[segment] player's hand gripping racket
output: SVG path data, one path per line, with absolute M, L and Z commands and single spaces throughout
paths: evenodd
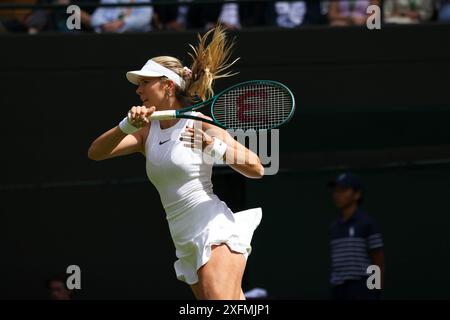
M 186 118 L 193 119 L 209 123 L 225 129 L 243 129 L 266 130 L 276 128 L 287 122 L 293 115 L 295 108 L 295 101 L 292 92 L 284 85 L 278 82 L 267 80 L 254 80 L 237 84 L 225 90 L 211 98 L 186 108 L 175 110 L 156 111 L 149 116 L 149 120 L 164 120 L 176 118 Z M 211 108 L 212 121 L 207 119 L 187 114 L 186 113 L 190 111 L 194 111 L 208 106 Z

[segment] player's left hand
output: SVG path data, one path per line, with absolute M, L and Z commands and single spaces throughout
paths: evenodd
M 185 131 L 181 133 L 180 140 L 184 142 L 184 146 L 194 149 L 199 149 L 203 151 L 206 147 L 210 145 L 214 142 L 213 137 L 208 134 L 200 128 L 194 126 L 194 128 L 190 127 L 186 127 Z

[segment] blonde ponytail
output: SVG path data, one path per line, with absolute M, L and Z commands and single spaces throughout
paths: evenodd
M 189 54 L 193 60 L 191 68 L 184 67 L 180 60 L 174 57 L 168 56 L 159 56 L 152 58 L 152 60 L 175 72 L 184 79 L 185 83 L 183 88 L 176 86 L 175 94 L 177 98 L 183 106 L 190 106 L 198 97 L 205 100 L 214 95 L 213 86 L 214 80 L 220 78 L 233 76 L 238 73 L 225 72 L 240 58 L 235 59 L 233 62 L 229 63 L 231 52 L 235 42 L 227 39 L 224 27 L 218 24 L 215 28 L 211 29 L 202 36 L 198 35 L 199 43 L 197 47 L 190 45 L 194 52 Z M 209 44 L 206 43 L 212 33 L 212 38 Z
M 225 77 L 233 76 L 238 73 L 224 72 L 236 62 L 239 58 L 229 63 L 230 58 L 235 42 L 228 39 L 225 32 L 225 28 L 218 23 L 215 28 L 211 29 L 202 36 L 198 35 L 199 43 L 197 47 L 190 45 L 194 52 L 189 54 L 193 60 L 191 69 L 192 73 L 191 78 L 187 81 L 185 89 L 186 93 L 190 96 L 199 96 L 203 101 L 214 95 L 213 86 L 214 80 Z M 206 43 L 212 33 L 212 38 L 209 44 Z

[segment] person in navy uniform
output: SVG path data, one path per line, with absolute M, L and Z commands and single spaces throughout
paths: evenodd
M 332 298 L 339 300 L 350 300 L 354 299 L 369 300 L 376 300 L 380 299 L 383 286 L 384 262 L 384 255 L 382 235 L 374 219 L 366 214 L 361 208 L 364 192 L 360 178 L 352 173 L 348 172 L 340 174 L 335 180 L 329 182 L 328 186 L 332 188 L 332 197 L 340 215 L 338 219 L 330 227 L 331 271 L 330 282 L 332 286 Z M 369 289 L 367 282 L 368 277 L 372 275 L 373 271 L 368 273 L 367 268 L 371 265 L 377 265 L 380 269 L 380 289 L 375 288 Z

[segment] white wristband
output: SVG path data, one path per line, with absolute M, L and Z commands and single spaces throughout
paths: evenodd
M 215 137 L 213 137 L 214 142 L 210 152 L 211 157 L 216 158 L 214 159 L 222 160 L 227 150 L 227 144 L 221 140 Z
M 128 117 L 126 117 L 119 123 L 119 127 L 124 133 L 129 134 L 131 134 L 139 130 L 141 128 L 137 128 L 130 124 L 129 120 L 128 122 Z

